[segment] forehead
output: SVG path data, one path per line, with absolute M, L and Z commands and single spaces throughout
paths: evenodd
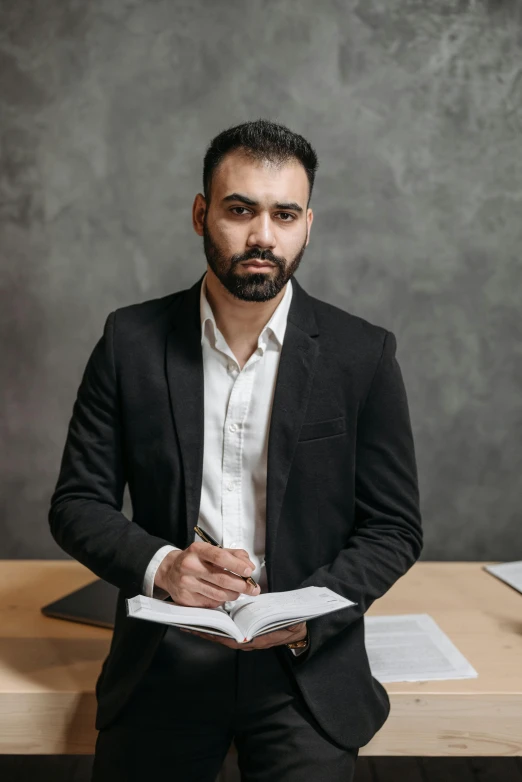
M 232 192 L 239 192 L 250 195 L 254 195 L 259 199 L 270 199 L 274 196 L 299 201 L 306 208 L 309 184 L 305 169 L 297 159 L 292 158 L 285 162 L 275 164 L 266 160 L 257 160 L 239 151 L 235 151 L 225 156 L 213 173 L 212 188 L 212 198 L 221 198 Z

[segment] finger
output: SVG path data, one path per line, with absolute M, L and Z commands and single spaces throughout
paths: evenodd
M 302 623 L 298 623 L 299 631 L 294 630 L 294 626 L 283 628 L 258 636 L 256 640 L 269 639 L 275 639 L 279 641 L 284 638 L 284 642 L 291 642 L 299 640 L 302 638 L 306 637 L 306 624 Z
M 249 558 L 245 559 L 244 555 L 238 556 L 238 552 L 243 550 L 238 550 L 222 549 L 206 543 L 196 543 L 192 545 L 197 546 L 197 548 L 200 558 L 219 567 L 234 571 L 240 575 L 249 576 L 255 569 L 255 565 Z
M 193 592 L 203 597 L 207 600 L 217 601 L 219 606 L 227 600 L 235 600 L 239 597 L 240 593 L 236 591 L 224 590 L 218 587 L 213 583 L 201 578 L 195 578 L 188 588 Z M 254 589 L 250 587 L 251 593 L 257 594 Z
M 233 549 L 225 548 L 222 550 L 228 551 L 234 554 L 235 556 L 240 557 L 245 560 L 250 561 L 250 559 L 247 551 L 243 549 Z
M 242 594 L 253 596 L 260 594 L 260 586 L 254 587 L 241 578 L 227 573 L 223 570 L 209 563 L 202 562 L 194 554 L 191 558 L 187 557 L 179 578 L 179 586 L 188 592 L 198 594 L 215 601 L 217 606 L 228 600 L 235 600 Z
M 260 593 L 251 584 L 245 581 L 240 577 L 224 570 L 210 563 L 201 563 L 201 572 L 200 577 L 218 587 L 222 589 L 251 595 Z
M 237 600 L 240 594 L 240 592 L 223 589 L 213 583 L 199 577 L 195 582 L 193 589 L 196 593 L 210 600 L 219 601 L 220 605 L 226 601 L 232 601 Z
M 260 589 L 253 586 L 244 580 L 244 578 L 237 574 L 245 571 L 242 567 L 238 567 L 238 562 L 250 564 L 247 552 L 243 550 L 237 550 L 241 555 L 241 557 L 235 557 L 234 572 L 228 570 L 202 558 L 200 546 L 213 547 L 208 544 L 193 543 L 190 547 L 194 550 L 184 559 L 182 572 L 184 576 L 193 575 L 202 576 L 206 580 L 228 590 L 238 592 L 239 594 L 256 595 L 260 593 Z M 232 599 L 237 599 L 237 595 Z
M 280 631 L 287 634 L 287 642 L 294 642 L 300 640 L 304 640 L 307 635 L 307 627 L 306 622 L 286 628 L 284 628 Z
M 295 633 L 290 633 L 287 629 L 283 629 L 264 634 L 255 639 L 256 641 L 256 648 L 268 648 L 272 646 L 282 645 L 286 643 L 293 642 L 305 637 L 305 633 L 303 630 L 301 634 Z
M 301 622 L 290 626 L 284 629 L 292 633 L 298 633 L 303 632 L 306 628 L 306 624 L 305 622 Z

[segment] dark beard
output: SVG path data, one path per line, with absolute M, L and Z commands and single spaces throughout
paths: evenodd
M 227 257 L 220 253 L 208 230 L 207 221 L 205 216 L 203 227 L 204 251 L 209 265 L 216 276 L 228 291 L 237 298 L 246 301 L 267 301 L 277 296 L 298 268 L 306 246 L 306 240 L 291 263 L 287 265 L 284 258 L 274 256 L 270 250 L 262 250 L 254 248 L 242 254 L 237 254 Z M 265 273 L 236 274 L 235 269 L 238 264 L 250 259 L 267 261 L 272 263 L 276 266 L 275 270 Z

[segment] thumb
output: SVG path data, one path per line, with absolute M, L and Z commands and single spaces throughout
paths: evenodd
M 294 632 L 301 632 L 305 629 L 306 625 L 306 623 L 305 622 L 301 622 L 301 623 L 293 625 L 288 628 L 289 631 Z

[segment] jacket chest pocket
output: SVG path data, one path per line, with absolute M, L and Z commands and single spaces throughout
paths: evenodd
M 302 425 L 298 439 L 299 442 L 331 437 L 342 434 L 346 431 L 346 424 L 344 416 L 313 422 L 307 422 Z

